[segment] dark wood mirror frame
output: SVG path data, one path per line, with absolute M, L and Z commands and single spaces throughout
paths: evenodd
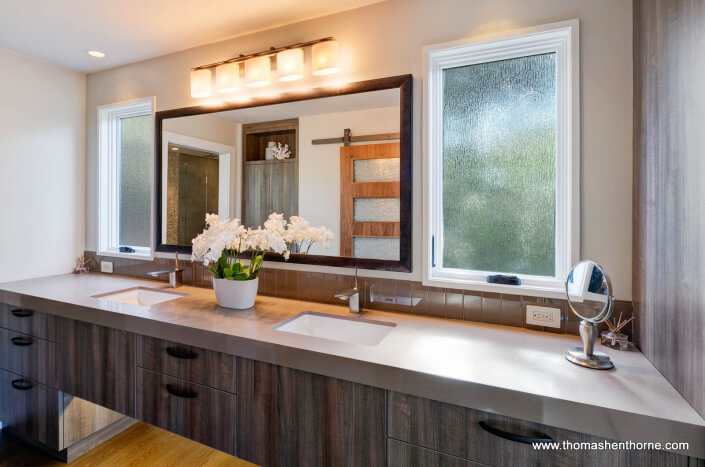
M 288 263 L 344 267 L 357 267 L 364 269 L 410 272 L 412 260 L 412 74 L 349 83 L 339 88 L 316 88 L 304 93 L 289 94 L 284 93 L 274 97 L 252 99 L 241 103 L 225 103 L 219 106 L 195 106 L 156 112 L 155 117 L 155 225 L 155 248 L 157 252 L 177 252 L 191 255 L 193 249 L 189 246 L 162 244 L 162 157 L 162 128 L 164 119 L 183 117 L 232 110 L 367 92 L 391 89 L 399 89 L 400 93 L 400 261 L 320 255 L 291 254 Z M 264 260 L 281 262 L 285 261 L 282 255 L 267 253 Z

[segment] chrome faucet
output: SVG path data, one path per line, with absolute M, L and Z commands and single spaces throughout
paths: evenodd
M 344 291 L 336 294 L 335 297 L 343 301 L 347 300 L 349 304 L 349 312 L 358 314 L 361 313 L 363 298 L 364 289 L 358 288 L 357 265 L 355 268 L 354 284 L 353 288 Z
M 178 257 L 178 252 L 175 252 L 175 265 L 173 270 L 169 270 L 157 271 L 146 273 L 149 275 L 154 277 L 158 277 L 164 275 L 168 275 L 168 282 L 170 288 L 176 288 L 182 286 L 182 278 L 183 270 L 179 268 Z

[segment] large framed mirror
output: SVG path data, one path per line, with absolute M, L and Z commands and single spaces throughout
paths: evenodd
M 339 87 L 314 89 L 305 93 L 287 94 L 213 106 L 199 106 L 156 112 L 155 182 L 156 190 L 155 241 L 156 251 L 191 253 L 191 240 L 205 228 L 205 213 L 215 213 L 222 217 L 240 219 L 244 227 L 261 227 L 271 213 L 283 214 L 286 219 L 296 216 L 305 219 L 313 226 L 324 226 L 333 233 L 327 245 L 319 243 L 289 256 L 288 262 L 295 263 L 399 271 L 411 271 L 412 201 L 412 81 L 411 74 L 346 84 Z M 267 261 L 285 261 L 280 255 L 266 254 Z

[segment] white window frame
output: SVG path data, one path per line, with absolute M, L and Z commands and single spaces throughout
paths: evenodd
M 235 217 L 234 210 L 234 193 L 231 193 L 231 188 L 234 184 L 230 183 L 236 152 L 236 147 L 164 130 L 162 130 L 162 210 L 162 226 L 167 226 L 167 207 L 168 187 L 166 182 L 168 178 L 168 167 L 170 144 L 219 154 L 219 179 L 218 212 L 221 217 L 227 215 L 229 219 Z M 167 229 L 163 227 L 161 243 L 166 244 Z
M 422 278 L 424 285 L 503 293 L 563 298 L 565 294 L 565 280 L 571 267 L 579 258 L 580 231 L 579 190 L 580 137 L 578 20 L 570 20 L 491 36 L 473 38 L 424 47 L 424 136 L 423 152 L 424 182 L 423 198 L 424 226 L 424 269 Z M 443 69 L 552 52 L 556 54 L 557 81 L 556 148 L 556 220 L 555 277 L 547 277 L 518 274 L 511 271 L 473 271 L 443 267 L 442 152 L 442 122 Z M 486 277 L 491 274 L 517 274 L 522 281 L 520 286 L 489 284 Z
M 154 241 L 154 130 L 151 138 L 150 147 L 150 247 L 145 247 L 132 246 L 136 253 L 123 253 L 119 251 L 119 210 L 120 136 L 119 131 L 121 118 L 150 115 L 154 129 L 154 116 L 156 105 L 156 97 L 150 97 L 104 105 L 98 107 L 98 254 L 102 256 L 125 257 L 148 260 L 153 260 Z

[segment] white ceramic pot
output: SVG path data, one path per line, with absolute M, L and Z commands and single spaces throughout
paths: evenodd
M 219 306 L 234 309 L 248 309 L 254 306 L 258 288 L 258 279 L 244 281 L 213 278 L 213 286 L 217 302 Z

